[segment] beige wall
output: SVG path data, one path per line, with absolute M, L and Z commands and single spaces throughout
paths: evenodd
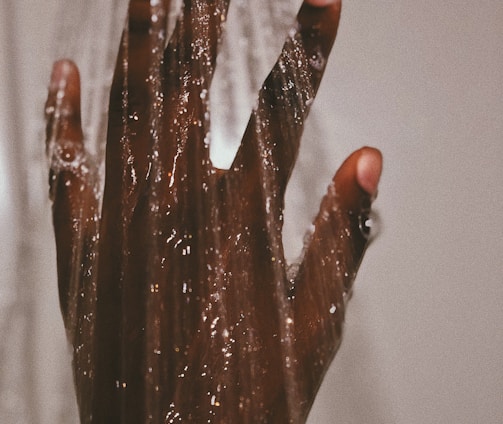
M 297 245 L 334 170 L 350 151 L 365 144 L 378 146 L 384 153 L 385 168 L 376 205 L 381 221 L 380 233 L 368 252 L 360 272 L 347 317 L 346 336 L 343 345 L 326 378 L 309 423 L 418 423 L 503 423 L 501 395 L 503 384 L 503 201 L 503 52 L 503 2 L 496 0 L 466 1 L 352 1 L 346 0 L 338 39 L 316 104 L 288 195 L 287 226 L 288 246 Z M 71 423 L 73 400 L 62 327 L 56 297 L 54 259 L 43 157 L 42 108 L 54 50 L 53 45 L 57 0 L 37 2 L 7 0 L 0 3 L 0 132 L 0 231 L 0 337 L 0 423 Z M 292 257 L 298 250 L 287 249 Z M 312 184 L 306 192 L 306 180 Z

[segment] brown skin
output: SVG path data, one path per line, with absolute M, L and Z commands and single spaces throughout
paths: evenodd
M 298 31 L 295 42 L 287 41 L 282 55 L 260 91 L 258 106 L 252 114 L 235 161 L 229 170 L 216 170 L 211 164 L 208 145 L 204 140 L 209 127 L 205 97 L 214 69 L 219 38 L 228 0 L 199 2 L 208 8 L 201 11 L 186 0 L 181 18 L 164 52 L 151 56 L 165 24 L 164 14 L 153 24 L 148 0 L 130 0 L 129 31 L 124 33 L 110 96 L 105 188 L 100 214 L 96 191 L 96 171 L 84 150 L 80 114 L 80 84 L 78 70 L 72 62 L 65 60 L 55 63 L 47 103 L 47 147 L 52 160 L 50 184 L 56 240 L 60 301 L 68 337 L 74 348 L 74 370 L 81 421 L 87 423 L 193 422 L 238 423 L 257 422 L 280 423 L 304 421 L 323 377 L 340 343 L 346 298 L 367 244 L 361 217 L 368 214 L 381 172 L 381 154 L 368 146 L 352 154 L 339 169 L 314 221 L 314 231 L 296 275 L 287 279 L 281 236 L 284 193 L 297 153 L 309 102 L 316 92 L 324 70 L 308 61 L 317 55 L 327 57 L 334 41 L 340 14 L 340 1 L 304 4 L 297 17 Z M 289 79 L 301 84 L 302 95 L 284 89 Z M 147 80 L 153 65 L 159 70 L 159 81 Z M 294 64 L 304 59 L 303 73 Z M 302 43 L 306 56 L 297 50 Z

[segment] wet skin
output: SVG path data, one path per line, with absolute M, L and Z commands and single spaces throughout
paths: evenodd
M 99 423 L 163 423 L 167 422 L 266 423 L 304 422 L 323 377 L 340 343 L 346 299 L 368 242 L 364 222 L 377 189 L 382 157 L 377 150 L 365 147 L 352 154 L 336 173 L 314 221 L 314 229 L 296 273 L 287 275 L 281 238 L 284 192 L 296 158 L 304 122 L 322 76 L 326 59 L 334 42 L 340 15 L 340 2 L 316 1 L 303 4 L 297 17 L 296 31 L 286 41 L 282 54 L 264 84 L 231 169 L 222 171 L 212 166 L 206 137 L 209 129 L 207 97 L 215 65 L 218 42 L 229 1 L 185 1 L 181 17 L 165 49 L 163 38 L 168 1 L 152 8 L 145 0 L 130 0 L 128 30 L 124 32 L 110 95 L 105 184 L 101 205 L 96 166 L 84 149 L 80 115 L 80 84 L 78 70 L 72 62 L 64 59 L 54 65 L 46 108 L 47 124 L 47 148 L 51 159 L 50 184 L 56 242 L 60 302 L 68 338 L 74 348 L 74 373 L 81 421 Z

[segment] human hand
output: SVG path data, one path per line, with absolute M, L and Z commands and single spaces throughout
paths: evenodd
M 67 333 L 74 350 L 74 370 L 81 422 L 229 422 L 298 422 L 305 419 L 324 374 L 339 345 L 346 299 L 367 243 L 365 222 L 381 171 L 381 155 L 376 149 L 364 148 L 351 155 L 340 168 L 322 202 L 309 243 L 296 272 L 287 272 L 281 239 L 284 193 L 297 153 L 305 118 L 319 85 L 338 26 L 341 2 L 325 0 L 305 2 L 279 59 L 263 86 L 236 157 L 229 171 L 215 169 L 210 162 L 208 93 L 215 65 L 218 43 L 229 0 L 187 1 L 172 37 L 164 50 L 167 2 L 130 0 L 128 25 L 123 35 L 110 96 L 105 185 L 101 209 L 96 166 L 85 150 L 80 120 L 80 82 L 76 65 L 66 60 L 55 63 L 47 104 L 47 147 L 51 159 L 50 184 L 56 240 L 60 302 Z

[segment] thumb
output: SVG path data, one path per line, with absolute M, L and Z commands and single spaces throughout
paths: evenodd
M 339 207 L 354 213 L 359 212 L 363 205 L 371 202 L 377 193 L 377 188 L 382 169 L 382 155 L 380 151 L 371 147 L 363 147 L 349 156 L 337 172 L 333 180 L 335 191 L 337 194 Z
M 341 342 L 346 300 L 358 268 L 368 243 L 368 229 L 364 224 L 370 210 L 371 201 L 375 196 L 382 166 L 382 155 L 377 149 L 365 147 L 351 154 L 337 172 L 321 204 L 319 213 L 314 222 L 314 231 L 307 247 L 295 281 L 293 304 L 295 319 L 296 343 L 300 369 L 305 378 L 306 384 L 305 390 L 313 396 Z

